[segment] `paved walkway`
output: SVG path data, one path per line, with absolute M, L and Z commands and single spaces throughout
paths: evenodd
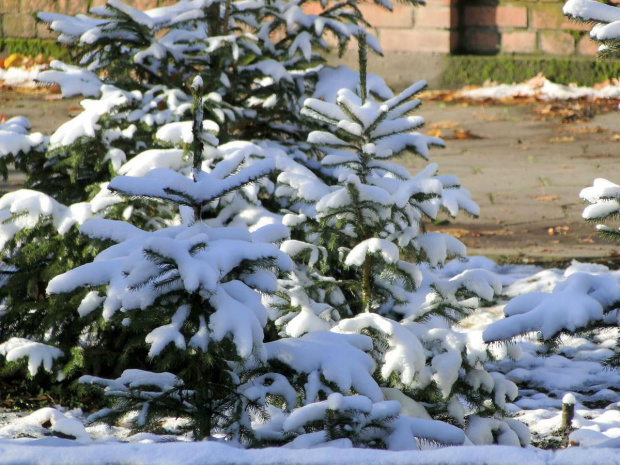
M 580 218 L 584 205 L 579 198 L 579 190 L 590 185 L 595 178 L 604 177 L 620 184 L 620 112 L 605 112 L 583 122 L 562 123 L 562 120 L 578 120 L 590 110 L 582 105 L 574 112 L 570 107 L 540 103 L 524 106 L 443 105 L 432 102 L 423 106 L 421 112 L 430 128 L 441 128 L 458 121 L 462 129 L 483 138 L 447 140 L 446 150 L 435 150 L 430 159 L 438 163 L 442 174 L 456 174 L 481 208 L 480 219 L 460 218 L 438 229 L 456 234 L 467 245 L 469 254 L 539 257 L 610 257 L 620 251 L 620 244 L 603 243 L 593 233 L 595 227 Z M 449 136 L 450 130 L 438 129 Z M 409 160 L 417 167 L 421 163 Z

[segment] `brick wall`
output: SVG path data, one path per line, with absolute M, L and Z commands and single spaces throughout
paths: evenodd
M 597 45 L 589 39 L 588 33 L 590 26 L 569 21 L 562 14 L 563 1 L 551 0 L 539 0 L 504 2 L 494 5 L 484 1 L 469 1 L 462 9 L 460 17 L 462 21 L 461 51 L 467 53 L 479 53 L 492 54 L 497 52 L 530 54 L 535 53 L 558 55 L 596 55 Z
M 561 15 L 563 0 L 427 0 L 426 7 L 416 7 L 402 3 L 394 2 L 394 12 L 390 13 L 368 1 L 359 4 L 364 15 L 374 28 L 386 52 L 402 51 L 413 52 L 489 54 L 504 53 L 567 55 L 595 55 L 597 46 L 588 39 L 588 26 L 572 23 Z M 34 14 L 39 11 L 50 11 L 68 14 L 86 13 L 91 6 L 104 4 L 107 0 L 0 0 L 0 38 L 53 38 L 46 26 L 35 22 Z M 124 0 L 142 10 L 163 5 L 173 0 Z M 307 4 L 307 10 L 320 10 L 319 4 Z
M 562 14 L 563 0 L 427 0 L 427 7 L 414 7 L 396 3 L 394 14 L 386 12 L 371 4 L 362 4 L 361 8 L 369 22 L 373 25 L 385 51 L 412 51 L 449 53 L 492 54 L 503 53 L 565 55 L 596 56 L 597 45 L 588 38 L 589 26 L 569 21 Z

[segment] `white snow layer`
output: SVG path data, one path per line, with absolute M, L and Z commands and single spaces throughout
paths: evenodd
M 0 157 L 11 156 L 15 156 L 21 153 L 27 153 L 34 148 L 42 147 L 46 140 L 45 136 L 41 133 L 37 133 L 29 134 L 30 126 L 30 122 L 25 117 L 13 117 L 0 125 Z
M 81 447 L 74 442 L 58 438 L 49 437 L 30 441 L 0 441 L 0 464 L 41 465 L 109 465 L 126 463 L 130 460 L 132 464 L 166 465 L 177 463 L 188 465 L 226 464 L 231 465 L 261 464 L 322 465 L 326 464 L 343 465 L 347 464 L 366 465 L 386 464 L 399 465 L 475 465 L 484 464 L 511 465 L 581 465 L 596 464 L 617 465 L 620 461 L 617 451 L 612 449 L 591 449 L 573 448 L 556 452 L 504 446 L 450 447 L 434 450 L 396 452 L 392 451 L 335 448 L 331 447 L 308 449 L 273 448 L 246 450 L 215 442 L 152 444 L 147 440 L 140 444 L 118 444 L 103 442 Z
M 519 97 L 533 97 L 545 101 L 578 99 L 582 98 L 593 99 L 613 99 L 620 98 L 620 86 L 610 84 L 604 87 L 597 89 L 591 87 L 569 86 L 554 83 L 545 78 L 536 77 L 531 80 L 524 83 L 516 84 L 504 84 L 488 86 L 472 89 L 463 90 L 457 93 L 458 97 L 477 100 L 492 99 L 492 100 Z M 590 2 L 593 3 L 600 4 L 596 2 Z
M 27 69 L 19 67 L 12 67 L 5 69 L 0 68 L 0 82 L 6 86 L 32 87 L 36 86 L 35 81 L 40 74 L 44 66 L 40 66 L 36 65 Z

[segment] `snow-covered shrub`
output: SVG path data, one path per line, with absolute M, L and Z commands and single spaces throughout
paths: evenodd
M 425 219 L 434 219 L 442 209 L 454 217 L 460 209 L 477 216 L 479 208 L 454 176 L 437 176 L 437 165 L 431 164 L 415 175 L 392 160 L 407 150 L 426 160 L 431 145 L 443 146 L 442 140 L 415 132 L 425 123 L 421 116 L 407 116 L 421 104 L 414 96 L 426 86 L 424 82 L 416 83 L 398 94 L 380 100 L 369 95 L 364 77 L 365 49 L 362 37 L 360 48 L 361 80 L 358 88 L 338 90 L 335 103 L 314 98 L 305 100 L 302 114 L 324 128 L 309 134 L 308 143 L 319 152 L 316 167 L 285 171 L 279 175 L 276 195 L 289 201 L 288 213 L 283 222 L 291 228 L 292 240 L 284 242 L 281 247 L 297 261 L 292 277 L 281 281 L 282 290 L 271 303 L 281 333 L 295 337 L 328 329 L 334 332 L 366 334 L 372 338 L 373 346 L 368 352 L 376 362 L 375 379 L 380 387 L 397 389 L 426 406 L 431 416 L 464 425 L 470 417 L 501 414 L 507 401 L 516 397 L 516 387 L 501 374 L 485 372 L 484 365 L 491 355 L 480 343 L 475 349 L 464 336 L 451 328 L 450 323 L 460 321 L 484 302 L 492 301 L 501 291 L 501 284 L 492 274 L 482 270 L 471 270 L 448 281 L 423 282 L 422 264 L 433 267 L 442 266 L 448 258 L 465 256 L 465 246 L 452 236 L 425 232 Z M 527 444 L 526 437 L 516 443 Z
M 36 134 L 29 135 L 25 132 L 26 122 L 20 120 L 18 126 L 6 123 L 12 131 L 0 132 L 6 152 L 0 160 L 5 165 L 11 163 L 26 174 L 25 189 L 4 195 L 0 201 L 0 246 L 3 250 L 2 265 L 3 284 L 0 288 L 0 298 L 4 305 L 3 316 L 0 320 L 0 337 L 40 337 L 44 334 L 58 336 L 57 343 L 66 349 L 75 346 L 86 325 L 94 325 L 94 332 L 100 331 L 96 321 L 76 320 L 72 317 L 84 294 L 46 297 L 45 290 L 48 282 L 56 275 L 92 260 L 101 247 L 79 235 L 78 226 L 95 215 L 118 219 L 130 218 L 133 224 L 152 230 L 163 226 L 173 216 L 168 208 L 149 200 L 123 200 L 106 189 L 106 184 L 116 172 L 132 168 L 120 166 L 147 147 L 153 149 L 165 143 L 155 139 L 151 122 L 155 117 L 162 123 L 176 120 L 191 109 L 191 102 L 183 103 L 184 94 L 156 87 L 146 92 L 126 92 L 112 86 L 105 86 L 97 79 L 101 97 L 82 101 L 83 113 L 64 124 L 49 138 Z M 89 363 L 108 365 L 121 346 L 114 350 L 101 351 L 99 360 L 80 359 Z M 157 108 L 161 102 L 174 109 L 166 113 Z M 178 149 L 178 159 L 184 153 Z M 65 67 L 68 72 L 76 69 Z
M 154 198 L 182 205 L 189 212 L 182 224 L 149 232 L 119 221 L 94 218 L 82 225 L 81 232 L 91 237 L 110 240 L 116 244 L 100 253 L 94 261 L 51 279 L 47 291 L 52 294 L 68 292 L 84 286 L 91 291 L 81 305 L 83 314 L 97 312 L 107 324 L 119 333 L 130 333 L 127 367 L 118 380 L 86 376 L 80 381 L 104 386 L 106 394 L 115 397 L 111 410 L 97 415 L 119 417 L 131 415 L 137 427 L 150 426 L 164 414 L 186 419 L 196 438 L 210 437 L 217 433 L 240 440 L 251 436 L 249 409 L 260 408 L 238 392 L 237 387 L 245 377 L 244 361 L 251 358 L 264 359 L 263 328 L 267 322 L 267 313 L 260 300 L 259 292 L 270 293 L 276 290 L 276 270 L 288 271 L 291 259 L 270 242 L 279 239 L 285 228 L 275 227 L 276 231 L 257 230 L 254 235 L 245 228 L 207 226 L 201 220 L 209 205 L 267 174 L 274 168 L 270 160 L 243 167 L 232 159 L 220 161 L 208 172 L 201 170 L 204 146 L 218 141 L 204 128 L 213 126 L 202 122 L 202 98 L 196 95 L 195 120 L 192 133 L 197 149 L 193 154 L 193 169 L 190 177 L 162 168 L 152 170 L 143 177 L 122 176 L 113 179 L 108 188 L 125 196 Z M 158 373 L 136 370 L 143 346 L 149 349 L 145 366 Z M 197 94 L 201 90 L 201 78 L 195 80 Z
M 617 57 L 620 44 L 620 8 L 612 5 L 608 5 L 592 0 L 568 0 L 564 6 L 563 11 L 565 15 L 572 19 L 593 24 L 590 34 L 591 39 L 601 43 L 598 51 L 600 56 Z

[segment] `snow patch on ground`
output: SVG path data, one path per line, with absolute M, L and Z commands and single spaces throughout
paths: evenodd
M 463 98 L 477 100 L 495 100 L 511 98 L 522 98 L 533 97 L 545 101 L 578 99 L 582 98 L 591 99 L 613 99 L 620 98 L 620 85 L 616 84 L 609 84 L 604 86 L 592 87 L 584 87 L 573 85 L 563 85 L 551 82 L 543 76 L 539 75 L 532 79 L 523 83 L 513 84 L 494 84 L 472 89 L 463 90 L 457 93 L 458 98 Z
M 0 68 L 0 84 L 8 86 L 15 86 L 36 87 L 35 80 L 43 69 L 47 68 L 46 64 L 45 66 L 35 66 L 28 68 L 11 67 L 7 69 Z

